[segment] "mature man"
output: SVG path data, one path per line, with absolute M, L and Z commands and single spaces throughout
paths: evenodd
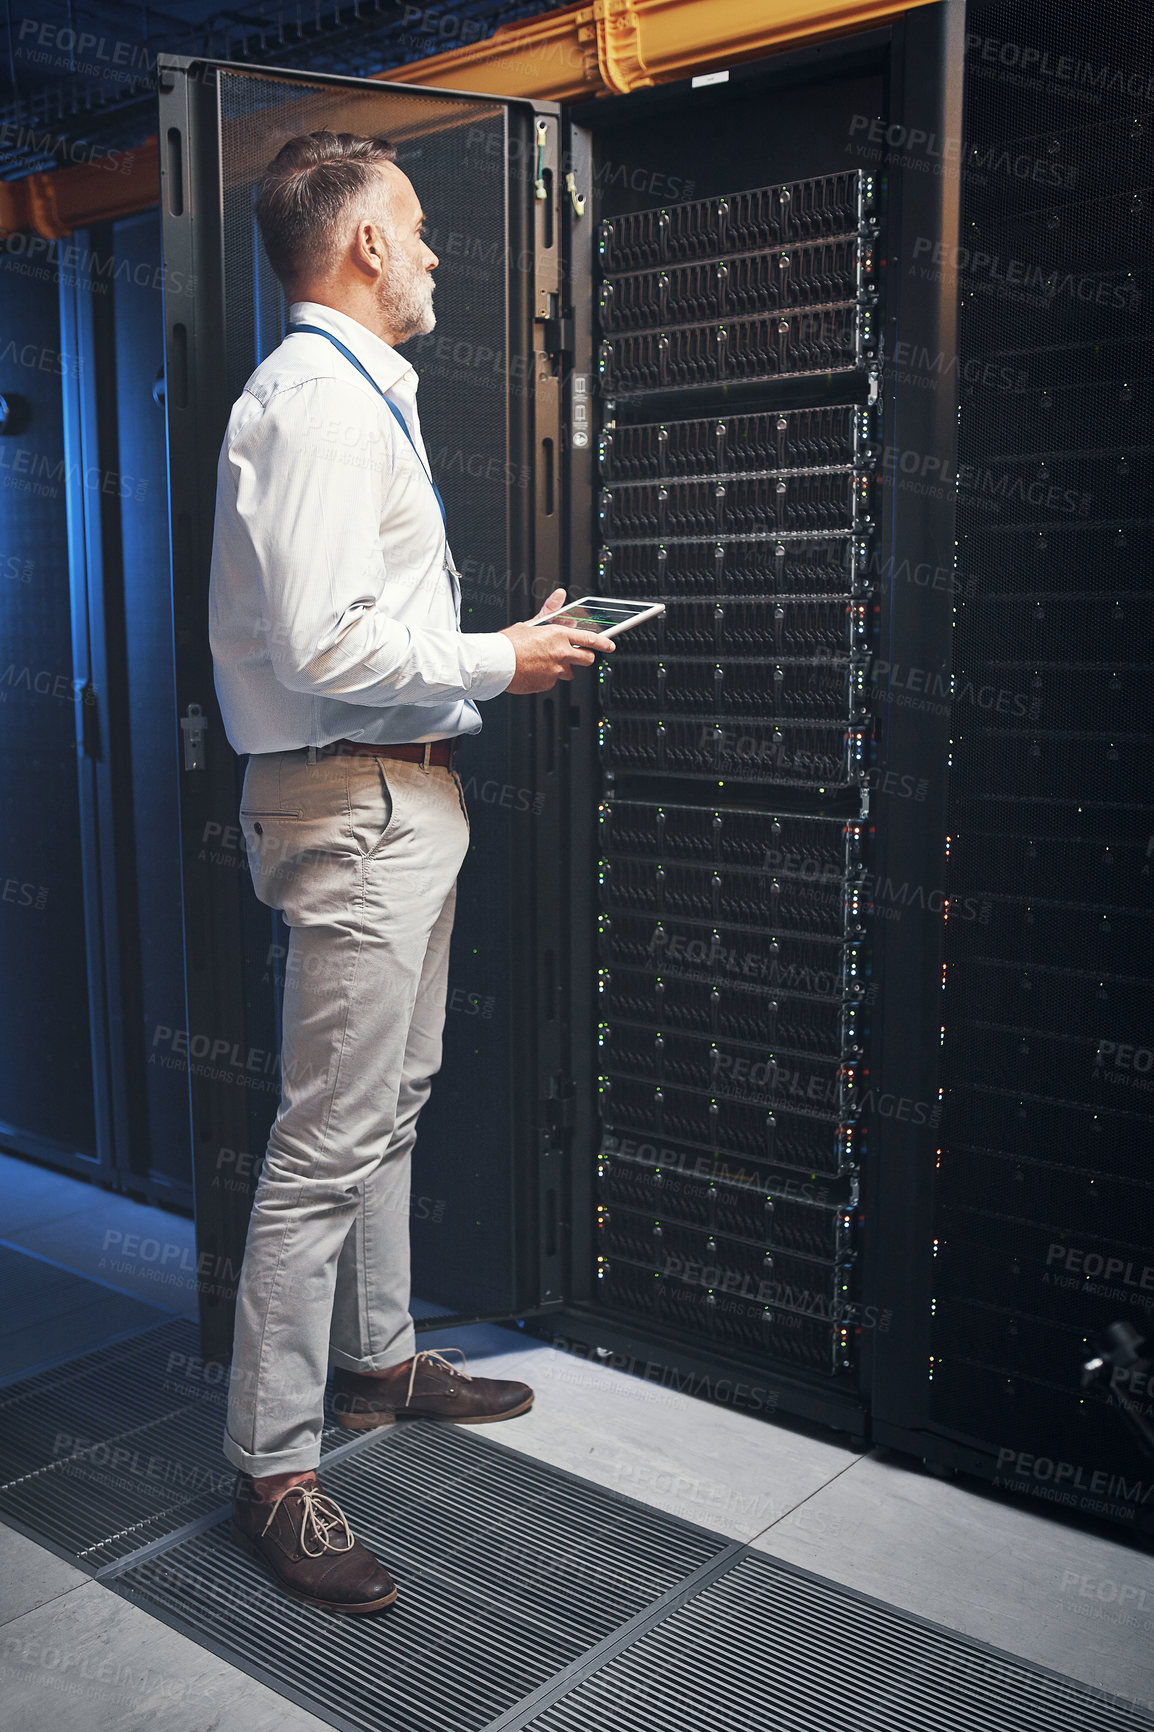
M 526 1384 L 470 1376 L 439 1353 L 417 1353 L 409 1305 L 408 1190 L 417 1119 L 439 1064 L 456 878 L 468 846 L 468 821 L 452 755 L 456 736 L 480 730 L 477 703 L 501 694 L 543 692 L 614 644 L 599 635 L 523 623 L 494 634 L 460 634 L 460 588 L 417 417 L 415 373 L 396 345 L 434 328 L 432 269 L 419 200 L 387 141 L 321 131 L 289 141 L 266 171 L 256 207 L 265 249 L 290 301 L 290 334 L 253 374 L 233 410 L 220 457 L 209 614 L 217 687 L 229 740 L 248 760 L 240 814 L 257 895 L 290 925 L 283 1013 L 281 1098 L 253 1207 L 239 1293 L 224 1453 L 238 1469 L 234 1531 L 292 1593 L 338 1611 L 367 1612 L 395 1600 L 396 1586 L 317 1482 L 324 1384 L 332 1362 L 339 1420 L 354 1430 L 390 1423 L 397 1415 L 478 1422 L 524 1413 L 534 1398 Z M 541 613 L 557 610 L 565 592 L 554 590 Z

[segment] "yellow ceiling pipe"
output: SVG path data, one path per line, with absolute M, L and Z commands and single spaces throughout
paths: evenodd
M 498 29 L 492 37 L 374 75 L 380 79 L 510 97 L 566 98 L 619 94 L 759 58 L 783 48 L 876 25 L 933 0 L 765 0 L 759 5 L 750 0 L 596 0 Z M 159 170 L 156 138 L 150 138 L 135 152 L 0 183 L 0 234 L 28 230 L 56 240 L 87 224 L 134 214 L 158 203 Z
M 750 0 L 597 0 L 499 29 L 492 37 L 382 74 L 391 81 L 419 83 L 504 96 L 565 98 L 618 94 L 755 59 L 785 47 L 876 25 L 931 0 L 763 0 L 759 6 Z

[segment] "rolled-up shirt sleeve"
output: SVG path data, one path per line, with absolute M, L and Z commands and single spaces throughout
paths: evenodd
M 410 467 L 396 462 L 395 441 L 386 429 L 366 434 L 376 417 L 360 385 L 319 377 L 278 393 L 259 416 L 237 430 L 226 455 L 235 483 L 235 513 L 254 562 L 262 610 L 259 624 L 276 678 L 287 689 L 370 706 L 440 704 L 452 699 L 484 700 L 507 689 L 517 662 L 512 642 L 501 633 L 470 633 L 405 623 L 390 606 L 390 579 L 381 530 L 390 512 L 437 511 L 435 500 L 421 496 Z M 419 581 L 449 583 L 439 554 Z M 415 574 L 408 570 L 397 594 L 411 594 Z

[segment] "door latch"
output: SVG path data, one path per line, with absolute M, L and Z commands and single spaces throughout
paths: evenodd
M 205 756 L 204 745 L 207 726 L 207 719 L 198 703 L 190 703 L 185 714 L 181 719 L 180 724 L 184 739 L 183 766 L 186 771 L 205 769 Z
M 548 1131 L 555 1134 L 574 1126 L 576 1104 L 574 1083 L 567 1077 L 556 1075 L 548 1079 L 544 1098 L 545 1120 Z
M 535 197 L 538 202 L 546 202 L 548 195 L 546 184 L 544 163 L 546 146 L 548 142 L 548 127 L 543 121 L 538 121 L 536 128 L 536 154 Z
M 543 343 L 545 352 L 554 359 L 572 355 L 574 348 L 574 319 L 572 314 L 546 318 L 543 322 Z

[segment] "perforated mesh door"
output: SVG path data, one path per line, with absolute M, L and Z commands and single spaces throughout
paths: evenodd
M 507 559 L 507 335 L 506 110 L 422 91 L 409 94 L 298 82 L 223 70 L 219 73 L 224 222 L 225 352 L 232 396 L 238 395 L 252 369 L 284 336 L 284 297 L 259 243 L 253 209 L 255 185 L 264 167 L 290 137 L 319 128 L 388 137 L 398 147 L 398 164 L 412 180 L 429 220 L 430 243 L 442 261 L 435 274 L 438 329 L 403 346 L 420 375 L 419 408 L 428 454 L 446 502 L 455 553 L 467 576 L 488 572 L 486 611 L 489 630 L 498 623 Z
M 1151 1334 L 1150 998 L 1154 943 L 1150 896 L 1154 729 L 1149 582 L 1154 353 L 1151 250 L 1154 137 L 1147 72 L 1154 43 L 1149 7 L 1119 0 L 1091 13 L 1034 0 L 989 0 L 968 10 L 959 341 L 959 559 L 965 592 L 956 607 L 947 885 L 951 896 L 942 1005 L 944 1098 L 936 1196 L 932 1418 L 944 1428 L 983 1441 L 1016 1489 L 1121 1519 L 1137 1520 L 1150 1493 L 1150 1469 L 1102 1387 L 1081 1388 L 1079 1367 L 1095 1331 L 1120 1318 Z
M 420 377 L 418 408 L 430 464 L 444 498 L 453 552 L 462 574 L 462 629 L 494 631 L 507 624 L 512 512 L 525 501 L 523 460 L 512 448 L 509 393 L 528 389 L 524 357 L 510 353 L 510 271 L 532 263 L 511 244 L 507 199 L 509 117 L 505 105 L 427 92 L 331 84 L 218 68 L 223 225 L 224 353 L 230 397 L 238 396 L 255 365 L 282 340 L 287 308 L 259 241 L 254 212 L 254 188 L 265 166 L 290 137 L 320 128 L 389 137 L 421 200 L 440 265 L 435 273 L 437 329 L 403 346 Z M 465 746 L 460 763 L 472 825 L 472 849 L 460 879 L 442 1076 L 422 1117 L 413 1181 L 414 1292 L 447 1305 L 494 1310 L 511 1303 L 511 1160 L 509 923 L 506 902 L 492 887 L 509 882 L 511 831 L 508 810 L 484 791 L 510 784 L 510 743 L 505 704 L 485 706 L 483 733 Z M 451 1012 L 477 1005 L 476 1017 Z

